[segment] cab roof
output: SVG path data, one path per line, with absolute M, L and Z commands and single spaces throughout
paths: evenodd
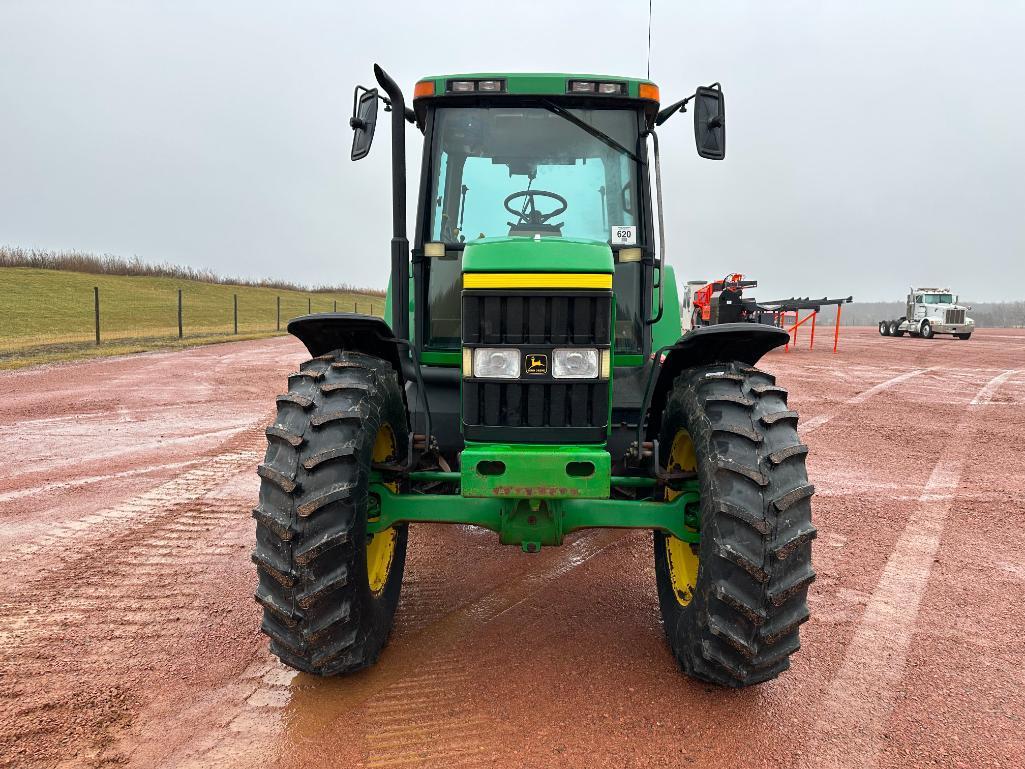
M 586 81 L 600 83 L 620 83 L 626 86 L 626 93 L 620 95 L 630 98 L 651 98 L 647 95 L 643 97 L 640 92 L 640 85 L 653 86 L 655 95 L 654 101 L 658 101 L 657 85 L 652 80 L 611 75 L 575 73 L 507 73 L 485 72 L 483 73 L 465 73 L 423 77 L 418 82 L 418 86 L 422 83 L 432 82 L 434 87 L 432 96 L 440 96 L 450 93 L 449 83 L 456 81 L 503 81 L 504 85 L 503 93 L 518 95 L 563 95 L 569 93 L 569 82 L 574 81 Z
M 419 127 L 423 130 L 427 101 L 467 103 L 485 99 L 490 100 L 507 96 L 536 96 L 555 97 L 593 106 L 607 101 L 609 105 L 636 107 L 642 105 L 650 126 L 659 109 L 659 88 L 652 80 L 609 75 L 569 73 L 511 73 L 481 72 L 424 77 L 417 81 L 413 95 L 413 106 Z M 579 90 L 575 84 L 592 84 L 593 90 Z M 602 87 L 611 88 L 614 92 L 605 92 Z

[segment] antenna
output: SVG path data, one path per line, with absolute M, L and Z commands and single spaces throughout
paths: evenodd
M 652 4 L 653 0 L 649 0 L 649 9 L 648 32 L 647 62 L 647 72 L 646 76 L 650 81 L 651 44 L 651 35 L 652 13 Z

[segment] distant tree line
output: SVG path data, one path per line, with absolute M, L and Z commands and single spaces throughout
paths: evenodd
M 968 313 L 979 327 L 1025 327 L 1025 301 L 1001 302 L 975 302 L 966 299 L 959 302 L 972 308 Z M 904 302 L 856 302 L 842 306 L 841 325 L 869 326 L 877 325 L 880 320 L 900 318 L 905 314 L 906 306 Z M 817 322 L 827 325 L 833 325 L 835 318 L 835 307 L 823 307 Z
M 219 275 L 210 270 L 165 263 L 153 264 L 144 262 L 137 257 L 130 259 L 108 254 L 102 256 L 80 251 L 52 251 L 0 246 L 0 267 L 13 267 L 58 270 L 107 275 L 165 277 L 219 284 L 261 287 L 317 293 L 333 293 L 346 292 L 382 296 L 386 293 L 379 289 L 369 289 L 346 284 L 308 286 L 278 279 L 266 278 L 257 280 Z

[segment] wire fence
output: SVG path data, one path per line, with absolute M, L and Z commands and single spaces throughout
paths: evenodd
M 89 286 L 83 285 L 46 292 L 7 292 L 0 285 L 0 354 L 17 354 L 36 349 L 81 347 L 91 345 L 155 341 L 169 342 L 205 339 L 260 336 L 285 332 L 289 319 L 310 313 L 341 312 L 382 315 L 385 303 L 383 297 L 348 293 L 306 293 L 210 284 L 194 284 L 188 288 L 160 287 Z

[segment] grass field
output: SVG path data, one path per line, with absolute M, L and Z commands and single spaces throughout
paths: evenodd
M 172 278 L 99 275 L 56 270 L 20 268 L 0 268 L 0 368 L 11 368 L 38 363 L 269 336 L 283 332 L 288 319 L 312 312 L 351 311 L 355 308 L 364 313 L 383 314 L 384 297 L 348 292 L 305 292 L 246 286 L 235 286 Z M 95 345 L 94 312 L 94 286 L 99 288 L 101 345 Z M 178 339 L 177 308 L 179 288 L 182 292 L 183 316 L 183 339 Z M 233 296 L 238 296 L 238 335 L 234 333 Z M 277 301 L 280 296 L 281 332 L 277 327 Z

